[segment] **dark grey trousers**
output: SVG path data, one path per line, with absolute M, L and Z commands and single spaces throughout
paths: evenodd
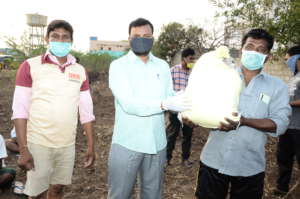
M 109 185 L 108 198 L 111 199 L 129 199 L 131 198 L 138 174 L 139 174 L 141 185 L 140 190 L 140 199 L 162 199 L 162 190 L 164 174 L 164 167 L 166 159 L 166 148 L 156 154 L 148 154 L 132 151 L 120 145 L 116 144 L 112 144 L 109 156 L 108 165 L 108 187 Z

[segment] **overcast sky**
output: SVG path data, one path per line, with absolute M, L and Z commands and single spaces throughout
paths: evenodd
M 70 22 L 74 29 L 74 41 L 73 48 L 77 50 L 86 51 L 89 47 L 89 36 L 96 36 L 102 40 L 126 40 L 128 37 L 128 26 L 130 22 L 139 17 L 145 18 L 149 20 L 153 23 L 155 31 L 155 36 L 157 36 L 163 24 L 167 24 L 170 22 L 177 22 L 185 24 L 192 23 L 196 25 L 204 24 L 208 25 L 207 21 L 212 21 L 215 11 L 214 7 L 210 4 L 209 0 L 148 0 L 144 1 L 140 0 L 82 0 L 75 1 L 67 0 L 6 0 L 1 2 L 1 7 L 0 16 L 1 22 L 0 36 L 12 36 L 19 38 L 25 30 L 29 30 L 26 24 L 26 14 L 31 14 L 36 13 L 48 16 L 48 23 L 54 19 L 63 19 Z M 0 47 L 5 47 L 4 41 L 0 41 Z

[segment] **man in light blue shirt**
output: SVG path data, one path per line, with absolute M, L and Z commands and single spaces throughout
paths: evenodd
M 242 65 L 239 70 L 241 77 L 244 81 L 246 88 L 241 92 L 238 111 L 241 115 L 240 121 L 236 122 L 226 119 L 228 124 L 221 123 L 219 129 L 211 131 L 200 157 L 201 161 L 199 170 L 197 187 L 195 195 L 200 199 L 225 199 L 230 192 L 230 199 L 260 199 L 263 195 L 265 163 L 265 146 L 268 135 L 273 136 L 277 136 L 283 134 L 288 126 L 291 110 L 289 103 L 288 89 L 286 84 L 279 79 L 267 74 L 262 71 L 263 66 L 269 57 L 274 41 L 273 37 L 263 29 L 253 29 L 245 35 L 242 41 Z
M 163 174 L 163 170 L 166 158 L 166 139 L 164 115 L 164 111 L 168 110 L 177 112 L 186 110 L 191 106 L 183 94 L 174 94 L 170 70 L 168 64 L 164 61 L 154 56 L 150 53 L 153 43 L 153 25 L 146 19 L 139 18 L 131 23 L 129 27 L 129 38 L 131 49 L 128 54 L 112 62 L 109 72 L 109 86 L 115 98 L 115 121 L 114 130 L 108 165 L 109 169 L 108 180 L 109 189 L 108 198 L 113 199 L 127 199 L 131 198 L 137 175 L 140 174 L 141 190 L 140 199 L 160 199 L 162 194 Z

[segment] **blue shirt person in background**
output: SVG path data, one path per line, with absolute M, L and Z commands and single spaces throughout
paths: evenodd
M 131 48 L 128 54 L 116 60 L 110 65 L 109 74 L 109 86 L 115 99 L 115 122 L 111 148 L 109 156 L 108 167 L 109 172 L 108 177 L 108 185 L 109 187 L 108 198 L 113 199 L 127 199 L 131 198 L 138 173 L 140 177 L 141 187 L 140 199 L 161 199 L 163 180 L 163 170 L 166 159 L 166 145 L 167 145 L 165 128 L 164 111 L 168 110 L 176 112 L 183 111 L 189 108 L 190 104 L 183 94 L 175 94 L 173 90 L 172 80 L 169 65 L 164 61 L 156 57 L 150 52 L 153 45 L 153 26 L 150 21 L 140 18 L 130 23 L 129 28 L 129 40 Z
M 208 139 L 201 153 L 197 187 L 195 195 L 200 199 L 225 199 L 230 192 L 230 199 L 261 199 L 263 195 L 265 163 L 265 146 L 268 135 L 273 136 L 277 136 L 283 134 L 287 128 L 291 108 L 289 104 L 288 88 L 284 82 L 277 78 L 267 74 L 262 71 L 264 63 L 269 59 L 274 40 L 269 33 L 262 29 L 252 29 L 242 38 L 242 56 L 241 61 L 242 65 L 239 69 L 240 75 L 244 82 L 245 87 L 240 96 L 238 111 L 241 115 L 239 122 L 235 122 L 226 118 L 227 124 L 221 123 L 219 129 L 210 131 Z
M 277 148 L 277 154 L 278 172 L 277 187 L 274 189 L 273 194 L 279 196 L 283 196 L 287 194 L 289 190 L 289 185 L 293 168 L 294 158 L 295 156 L 300 168 L 300 46 L 294 46 L 288 50 L 285 57 L 287 64 L 293 75 L 288 84 L 289 88 L 290 102 L 292 109 L 292 113 L 290 118 L 290 122 L 287 130 L 284 135 L 279 136 L 279 140 Z

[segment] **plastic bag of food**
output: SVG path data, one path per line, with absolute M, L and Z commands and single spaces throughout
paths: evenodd
M 186 118 L 200 126 L 208 128 L 218 128 L 221 121 L 227 123 L 224 118 L 226 117 L 235 121 L 240 119 L 231 114 L 238 111 L 239 96 L 243 88 L 243 82 L 235 68 L 232 59 L 229 54 L 229 49 L 223 45 L 214 51 L 209 52 L 202 55 L 193 68 L 189 78 L 188 84 L 186 88 L 185 93 L 192 102 L 192 109 L 181 113 L 181 117 Z

